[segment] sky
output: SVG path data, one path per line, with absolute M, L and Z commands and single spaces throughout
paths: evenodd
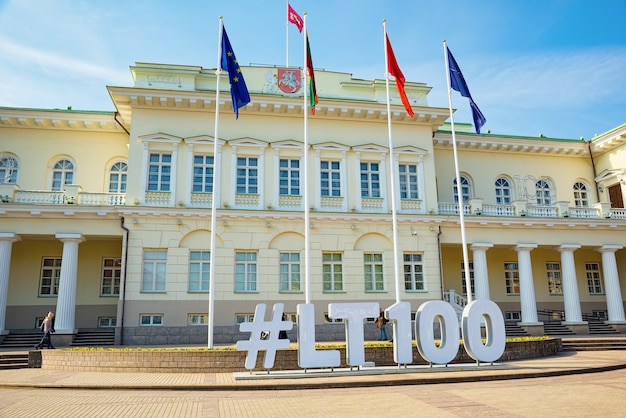
M 448 108 L 448 102 L 443 43 L 444 39 L 457 60 L 476 103 L 488 120 L 482 131 L 496 134 L 575 139 L 588 139 L 626 123 L 626 33 L 623 22 L 626 11 L 626 0 L 290 0 L 290 4 L 301 15 L 306 14 L 314 68 L 349 73 L 356 79 L 381 79 L 385 78 L 383 19 L 400 68 L 408 81 L 423 82 L 433 88 L 428 97 L 429 106 Z M 294 25 L 286 26 L 286 0 L 0 0 L 0 106 L 7 107 L 115 111 L 105 86 L 133 86 L 129 67 L 138 62 L 188 65 L 216 68 L 219 16 L 223 16 L 228 35 L 240 64 L 285 65 L 288 52 L 290 66 L 300 66 L 303 61 L 302 36 Z M 472 122 L 467 100 L 453 91 L 454 122 Z

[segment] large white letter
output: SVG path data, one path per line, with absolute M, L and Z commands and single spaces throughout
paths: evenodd
M 447 302 L 439 300 L 426 302 L 417 309 L 415 322 L 417 341 L 417 347 L 422 357 L 430 363 L 441 364 L 446 364 L 453 360 L 458 352 L 460 335 L 459 328 L 458 319 L 453 307 Z M 440 348 L 434 344 L 434 322 L 437 318 L 440 324 L 441 338 Z
M 297 306 L 298 322 L 298 327 L 297 331 L 299 348 L 298 353 L 298 363 L 301 368 L 330 367 L 338 367 L 340 364 L 340 354 L 338 350 L 315 350 L 315 329 L 314 304 L 300 304 Z
M 502 355 L 505 348 L 506 340 L 504 319 L 501 310 L 492 300 L 474 300 L 463 309 L 462 324 L 463 338 L 466 350 L 470 357 L 478 361 L 487 362 L 493 362 L 499 359 Z M 486 329 L 486 344 L 482 345 L 481 330 L 481 322 L 484 318 Z
M 376 318 L 379 314 L 379 304 L 376 302 L 368 303 L 333 303 L 329 304 L 329 316 L 334 319 L 344 319 L 346 332 L 346 361 L 349 366 L 361 366 L 365 364 L 364 347 L 364 320 L 367 318 Z
M 411 307 L 409 302 L 398 302 L 391 306 L 385 310 L 385 317 L 392 321 L 393 337 L 394 362 L 398 364 L 410 364 L 413 362 L 412 347 L 411 312 Z

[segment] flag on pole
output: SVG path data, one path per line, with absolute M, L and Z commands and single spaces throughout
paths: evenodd
M 448 56 L 448 60 L 451 88 L 459 92 L 464 97 L 468 98 L 470 105 L 476 133 L 480 133 L 482 126 L 486 123 L 486 119 L 474 101 L 471 95 L 463 75 L 459 67 L 450 50 L 446 47 Z
M 288 12 L 287 16 L 288 18 L 288 22 L 292 23 L 298 28 L 299 32 L 302 32 L 303 28 L 303 20 L 297 12 L 293 9 L 289 3 L 288 4 Z
M 315 114 L 315 106 L 319 103 L 319 99 L 317 95 L 315 82 L 314 71 L 310 49 L 308 34 L 308 31 L 306 34 L 307 57 L 306 61 L 307 73 L 307 80 L 309 92 L 309 103 L 311 110 L 312 114 Z
M 225 27 L 222 27 L 222 44 L 221 69 L 228 71 L 233 108 L 237 119 L 238 117 L 238 109 L 250 103 L 250 98 L 248 90 L 239 65 L 227 35 Z
M 405 78 L 397 63 L 394 53 L 389 40 L 388 35 L 386 35 L 387 59 L 387 67 L 388 73 L 394 77 L 401 100 L 409 116 L 413 118 L 414 114 L 406 94 L 404 87 L 405 82 Z

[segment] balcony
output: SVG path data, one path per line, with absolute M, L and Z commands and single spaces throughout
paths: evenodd
M 19 189 L 19 186 L 12 184 L 0 184 L 0 203 L 7 204 L 46 205 L 69 205 L 92 206 L 114 206 L 125 205 L 126 201 L 126 193 L 120 193 L 88 192 L 83 192 L 81 187 L 77 185 L 67 185 L 65 191 L 31 190 L 25 190 Z

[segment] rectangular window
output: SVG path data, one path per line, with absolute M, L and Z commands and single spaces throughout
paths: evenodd
M 370 198 L 380 198 L 380 164 L 375 162 L 360 162 L 360 175 L 361 193 L 361 197 Z
M 197 193 L 212 193 L 213 189 L 214 159 L 213 155 L 193 155 L 193 169 L 192 192 Z
M 98 328 L 115 328 L 116 326 L 116 317 L 98 317 Z
M 126 173 L 110 173 L 109 192 L 112 193 L 123 193 L 126 191 L 127 175 Z
M 210 263 L 210 251 L 190 251 L 188 292 L 209 292 Z
M 473 263 L 474 262 L 468 261 L 468 265 L 470 272 L 470 283 L 472 295 L 475 294 L 474 276 L 474 272 Z M 461 262 L 461 277 L 463 293 L 465 295 L 467 295 L 467 288 L 465 270 L 464 264 L 465 263 Z
M 403 200 L 415 200 L 419 199 L 418 188 L 418 184 L 417 165 L 413 164 L 399 164 L 399 182 L 400 198 Z
M 201 314 L 197 313 L 198 314 L 189 314 L 188 317 L 188 325 L 193 325 L 191 326 L 200 325 L 207 325 L 208 323 L 208 314 L 204 313 L 205 314 Z
M 300 273 L 300 253 L 280 253 L 280 262 L 279 266 L 280 276 L 280 292 L 301 292 Z
M 515 295 L 519 294 L 520 290 L 519 283 L 519 277 L 518 262 L 505 262 L 504 266 L 506 286 L 506 293 L 509 295 Z
M 279 164 L 279 195 L 285 195 L 296 196 L 300 195 L 300 160 L 296 159 L 280 159 Z
M 340 177 L 340 161 L 320 161 L 320 190 L 321 196 L 330 197 L 337 197 L 341 196 Z
M 323 282 L 323 292 L 338 292 L 343 291 L 342 258 L 342 253 L 323 253 L 322 258 Z
M 168 153 L 150 153 L 149 157 L 148 176 L 148 182 L 147 187 L 148 191 L 164 191 L 162 192 L 170 191 L 170 187 L 172 163 L 172 155 Z
M 101 291 L 101 296 L 119 296 L 120 281 L 121 275 L 121 258 L 104 258 L 102 266 Z
M 145 250 L 143 257 L 143 266 L 141 290 L 143 292 L 164 292 L 166 287 L 166 267 L 167 251 L 163 250 Z
M 603 294 L 602 284 L 601 279 L 599 267 L 598 263 L 585 263 L 587 282 L 588 286 L 589 294 Z
M 60 276 L 62 258 L 58 257 L 44 257 L 42 261 L 39 296 L 53 296 L 58 295 L 59 280 Z
M 561 276 L 560 262 L 547 262 L 546 265 L 546 271 L 548 283 L 548 289 L 550 295 L 563 295 L 562 287 Z
M 258 194 L 258 158 L 254 157 L 237 157 L 237 164 L 236 193 L 245 194 Z
M 141 314 L 140 317 L 140 326 L 159 326 L 163 325 L 163 315 L 161 314 Z
M 383 271 L 383 255 L 379 253 L 375 253 L 373 254 L 364 254 L 364 270 L 365 290 L 366 292 L 377 291 L 384 291 L 385 287 Z
M 416 253 L 403 253 L 404 269 L 404 273 L 405 291 L 421 291 L 425 290 L 425 287 L 423 271 L 423 259 L 422 254 Z
M 235 259 L 235 292 L 257 292 L 257 253 L 253 252 L 237 252 Z
M 513 311 L 509 312 L 505 312 L 504 318 L 505 316 L 505 321 L 515 321 L 517 322 L 521 321 L 521 313 L 518 311 Z
M 324 315 L 324 322 L 327 323 L 343 323 L 345 319 L 341 318 L 330 318 L 328 312 L 325 312 Z
M 248 313 L 237 313 L 239 314 L 235 314 L 235 325 L 238 325 L 245 322 L 253 322 L 254 320 L 254 314 Z

